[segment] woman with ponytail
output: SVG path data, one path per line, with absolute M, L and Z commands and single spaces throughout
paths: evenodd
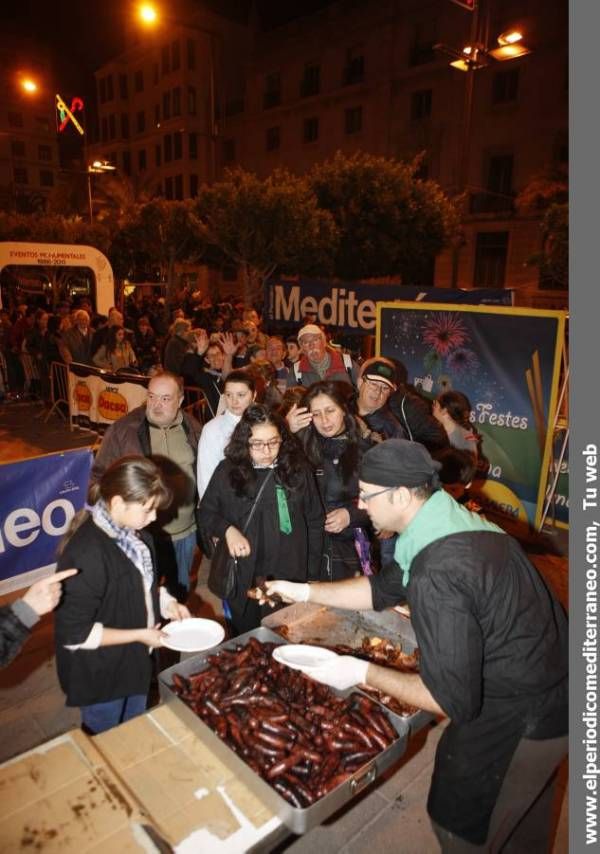
M 152 670 L 152 650 L 161 645 L 160 618 L 181 619 L 190 616 L 189 611 L 158 585 L 151 540 L 142 530 L 155 519 L 157 510 L 170 504 L 171 496 L 155 463 L 145 457 L 129 456 L 118 460 L 106 470 L 98 483 L 92 486 L 90 494 L 91 506 L 77 514 L 59 550 L 58 570 L 73 566 L 80 571 L 65 584 L 63 598 L 55 614 L 56 657 L 59 680 L 69 706 L 80 706 L 83 728 L 93 734 L 102 732 L 145 711 Z

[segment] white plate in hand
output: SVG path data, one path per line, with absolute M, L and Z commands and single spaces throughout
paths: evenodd
M 293 669 L 300 670 L 307 673 L 312 669 L 337 657 L 337 653 L 331 650 L 318 646 L 302 644 L 285 644 L 276 647 L 273 651 L 273 658 L 281 664 L 285 665 Z
M 173 620 L 162 629 L 166 636 L 162 641 L 162 645 L 173 650 L 183 652 L 191 652 L 202 651 L 216 646 L 223 640 L 225 633 L 223 626 L 215 621 L 202 618 L 189 618 L 179 621 Z

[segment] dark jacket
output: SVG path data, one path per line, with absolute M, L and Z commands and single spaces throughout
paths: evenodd
M 7 666 L 17 654 L 29 636 L 33 625 L 40 619 L 31 608 L 20 599 L 13 603 L 0 608 L 0 667 Z
M 402 588 L 402 572 L 392 563 L 370 579 L 375 610 L 391 607 L 407 595 L 421 659 L 421 676 L 429 691 L 451 719 L 438 747 L 428 807 L 432 819 L 446 829 L 477 845 L 486 840 L 489 819 L 508 765 L 520 738 L 543 739 L 565 735 L 568 725 L 568 631 L 565 613 L 513 537 L 488 530 L 447 535 L 427 545 L 413 558 L 408 588 Z
M 208 420 L 216 415 L 223 387 L 221 376 L 207 369 L 204 358 L 196 353 L 187 353 L 184 357 L 181 368 L 181 373 L 186 384 L 198 387 L 201 389 L 208 403 L 207 420 Z
M 405 390 L 398 390 L 389 397 L 388 404 L 393 414 L 404 429 L 407 439 L 423 444 L 430 452 L 449 446 L 448 436 L 444 428 L 433 415 L 428 402 L 423 399 L 416 393 Z
M 83 336 L 75 326 L 63 332 L 61 339 L 61 344 L 69 353 L 73 362 L 93 366 L 92 334 L 89 330 L 87 335 Z
M 323 551 L 323 536 L 324 514 L 312 471 L 307 466 L 300 486 L 294 490 L 285 490 L 292 527 L 291 534 L 280 533 L 276 491 L 277 475 L 275 470 L 270 484 L 266 486 L 245 535 L 252 546 L 251 556 L 238 561 L 239 574 L 238 598 L 243 599 L 257 574 L 296 581 L 314 580 L 319 578 Z M 210 536 L 223 538 L 228 527 L 232 525 L 242 531 L 260 486 L 270 469 L 257 471 L 257 480 L 249 495 L 238 496 L 233 489 L 230 478 L 233 464 L 228 460 L 222 460 L 217 467 L 201 501 L 199 515 L 203 529 Z
M 144 628 L 148 625 L 142 575 L 112 539 L 90 519 L 86 520 L 70 539 L 58 561 L 58 570 L 75 567 L 81 571 L 64 585 L 61 603 L 55 612 L 55 631 L 56 657 L 59 680 L 69 706 L 79 706 L 105 702 L 148 692 L 152 671 L 152 658 L 145 643 L 133 643 L 102 647 L 94 650 L 67 650 L 64 645 L 84 643 L 96 621 L 108 628 L 123 629 Z M 160 619 L 156 580 L 152 590 L 155 619 Z M 150 539 L 142 531 L 140 535 L 151 548 Z
M 363 421 L 371 433 L 379 434 L 377 437 L 373 437 L 374 441 L 385 440 L 391 438 L 407 438 L 407 434 L 397 418 L 386 403 L 381 407 L 375 411 L 366 415 L 359 415 L 358 418 Z
M 186 340 L 177 335 L 172 335 L 168 340 L 165 347 L 163 361 L 165 370 L 169 371 L 181 376 L 181 370 L 184 357 L 189 349 L 189 344 Z
M 140 406 L 121 418 L 108 428 L 104 436 L 92 468 L 90 479 L 91 484 L 97 482 L 108 467 L 119 458 L 128 455 L 142 455 L 147 457 L 151 456 L 151 448 L 148 422 L 146 418 L 146 406 Z M 189 413 L 183 412 L 183 427 L 196 459 L 201 426 Z M 197 466 L 194 462 L 194 471 Z

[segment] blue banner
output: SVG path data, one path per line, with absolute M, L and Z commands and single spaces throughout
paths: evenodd
M 541 514 L 552 451 L 552 425 L 556 406 L 561 347 L 564 335 L 564 313 L 556 311 L 476 307 L 416 306 L 405 303 L 400 306 L 388 304 L 379 307 L 378 353 L 401 361 L 406 368 L 409 380 L 426 398 L 435 399 L 441 392 L 453 389 L 466 395 L 471 405 L 471 421 L 482 437 L 483 466 L 474 489 L 482 506 L 511 516 L 514 520 L 538 525 Z
M 0 466 L 0 589 L 6 580 L 54 564 L 57 546 L 76 512 L 82 508 L 85 502 L 92 459 L 91 449 L 85 448 L 7 464 Z
M 318 323 L 334 327 L 347 333 L 374 333 L 377 319 L 377 302 L 407 301 L 468 304 L 472 305 L 485 304 L 510 306 L 512 302 L 512 290 L 486 288 L 467 290 L 427 287 L 419 288 L 395 284 L 375 285 L 357 282 L 330 282 L 308 279 L 291 280 L 272 278 L 265 285 L 265 313 L 270 323 L 294 326 L 300 325 L 305 315 L 315 313 Z

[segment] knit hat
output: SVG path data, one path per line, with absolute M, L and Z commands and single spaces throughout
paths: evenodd
M 433 460 L 426 448 L 421 444 L 403 439 L 389 439 L 374 446 L 363 456 L 360 468 L 359 476 L 361 480 L 374 485 L 415 487 L 426 484 L 430 484 L 436 488 L 440 487 L 438 472 L 441 468 L 441 464 Z
M 364 363 L 361 373 L 361 377 L 384 383 L 394 390 L 397 388 L 397 382 L 395 366 L 384 360 L 375 359 L 371 362 Z
M 298 334 L 298 342 L 304 335 L 324 335 L 323 331 L 315 324 L 308 324 L 301 328 Z

